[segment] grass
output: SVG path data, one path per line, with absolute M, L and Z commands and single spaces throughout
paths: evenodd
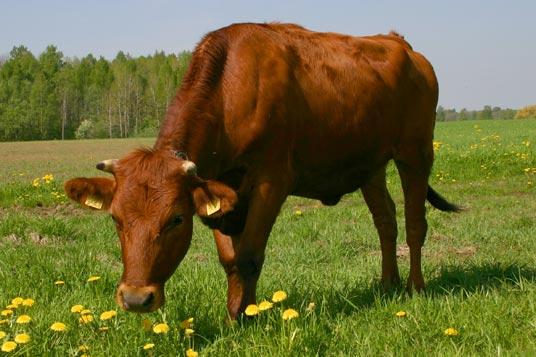
M 293 197 L 288 199 L 273 230 L 267 249 L 267 257 L 258 291 L 259 300 L 270 298 L 276 289 L 288 292 L 288 299 L 253 319 L 230 325 L 224 324 L 226 283 L 209 230 L 196 222 L 192 246 L 187 256 L 167 285 L 167 304 L 159 311 L 146 315 L 119 312 L 109 321 L 99 321 L 100 312 L 116 309 L 113 294 L 122 270 L 118 240 L 108 215 L 87 211 L 68 201 L 61 193 L 62 181 L 70 177 L 99 175 L 93 165 L 102 159 L 121 156 L 133 147 L 152 144 L 152 140 L 105 140 L 60 142 L 1 143 L 0 171 L 0 309 L 17 296 L 34 298 L 34 307 L 19 308 L 0 327 L 7 335 L 0 342 L 11 341 L 16 333 L 27 332 L 32 340 L 12 351 L 12 355 L 80 355 L 79 345 L 86 344 L 91 356 L 183 355 L 190 346 L 202 355 L 272 356 L 299 355 L 409 355 L 536 354 L 536 225 L 536 158 L 535 154 L 536 120 L 437 123 L 436 140 L 440 142 L 431 181 L 433 187 L 451 200 L 463 204 L 468 210 L 459 214 L 446 214 L 430 208 L 428 213 L 429 231 L 423 259 L 428 293 L 410 296 L 402 290 L 383 294 L 379 287 L 380 263 L 379 242 L 360 192 L 345 196 L 336 207 L 322 207 L 318 202 Z M 389 186 L 398 208 L 399 230 L 399 262 L 402 276 L 407 277 L 409 258 L 405 244 L 401 188 L 394 167 L 389 168 Z M 82 304 L 93 312 L 95 320 L 86 325 L 80 325 L 78 315 L 69 311 L 74 304 Z M 143 328 L 146 318 L 151 324 L 166 322 L 171 328 L 170 333 L 158 335 Z M 187 339 L 179 326 L 180 321 L 193 316 L 195 335 Z M 301 316 L 289 321 L 282 321 L 280 312 L 288 307 L 296 309 Z M 52 332 L 48 327 L 58 320 L 69 326 L 65 333 Z M 33 318 L 27 325 L 13 323 L 24 312 Z M 39 178 L 39 187 L 32 187 L 33 180 L 52 173 L 54 180 L 48 183 Z M 443 332 L 449 327 L 456 328 L 460 335 L 448 337 Z M 99 275 L 101 280 L 86 282 L 90 275 Z M 156 345 L 147 351 L 141 347 L 150 342 Z M 397 311 L 406 311 L 407 317 L 395 317 Z M 56 280 L 66 281 L 64 286 L 53 285 Z

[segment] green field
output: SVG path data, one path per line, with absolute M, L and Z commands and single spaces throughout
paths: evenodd
M 90 356 L 182 356 L 189 347 L 203 355 L 226 356 L 344 355 L 407 355 L 536 354 L 536 120 L 437 123 L 436 129 L 437 153 L 431 181 L 432 186 L 450 200 L 463 205 L 467 210 L 459 214 L 447 214 L 428 208 L 429 232 L 423 253 L 424 271 L 428 292 L 411 296 L 402 290 L 384 294 L 379 286 L 380 266 L 379 242 L 369 213 L 359 192 L 346 196 L 336 207 L 323 207 L 316 201 L 294 198 L 288 199 L 273 230 L 258 291 L 258 300 L 269 299 L 276 290 L 287 291 L 288 299 L 252 319 L 229 325 L 225 324 L 226 278 L 220 266 L 210 230 L 196 222 L 191 250 L 166 286 L 167 304 L 159 311 L 144 315 L 121 312 L 112 297 L 122 269 L 117 237 L 109 215 L 83 209 L 68 201 L 62 193 L 62 183 L 66 178 L 102 174 L 93 167 L 101 159 L 121 156 L 134 147 L 153 144 L 150 139 L 12 143 L 0 143 L 0 310 L 17 297 L 35 299 L 33 307 L 18 306 L 11 316 L 0 316 L 1 345 L 23 331 L 32 339 L 6 355 L 38 356 L 43 355 L 80 356 L 79 345 L 88 345 Z M 402 195 L 395 169 L 391 166 L 389 172 L 389 187 L 397 204 L 399 224 L 399 262 L 402 276 L 407 277 L 409 260 L 404 234 Z M 93 321 L 81 325 L 79 314 L 69 311 L 74 304 L 81 304 L 92 312 Z M 194 317 L 194 335 L 186 337 L 179 322 Z M 282 321 L 281 311 L 289 307 L 296 309 L 301 316 L 288 321 Z M 150 326 L 162 322 L 171 326 L 168 334 L 155 334 Z M 103 322 L 98 317 L 105 310 L 118 310 L 117 316 Z M 55 321 L 67 324 L 66 332 L 53 332 L 50 327 Z M 26 314 L 33 320 L 25 324 L 16 323 L 17 318 Z M 459 335 L 446 337 L 444 330 L 454 327 Z M 89 276 L 101 276 L 100 280 L 88 282 Z M 143 350 L 146 343 L 154 343 L 153 349 Z M 395 316 L 398 311 L 407 312 L 405 317 Z M 54 285 L 60 279 L 65 285 Z

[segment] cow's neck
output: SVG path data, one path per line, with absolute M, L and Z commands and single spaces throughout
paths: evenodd
M 179 94 L 175 99 L 168 109 L 165 120 L 162 124 L 157 140 L 155 144 L 155 149 L 165 149 L 181 151 L 186 153 L 189 159 L 197 165 L 199 174 L 205 178 L 212 178 L 218 175 L 220 161 L 218 144 L 220 136 L 215 113 L 209 105 L 204 105 L 202 110 L 198 109 L 199 105 L 192 105 L 184 95 Z

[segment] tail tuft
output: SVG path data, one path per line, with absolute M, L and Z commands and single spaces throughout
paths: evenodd
M 449 202 L 438 193 L 430 186 L 428 186 L 427 200 L 429 201 L 432 206 L 442 211 L 451 212 L 461 212 L 463 209 L 459 206 Z

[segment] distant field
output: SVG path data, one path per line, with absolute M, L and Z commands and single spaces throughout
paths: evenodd
M 254 319 L 228 326 L 224 323 L 226 283 L 209 230 L 196 222 L 191 250 L 165 288 L 168 301 L 163 309 L 145 316 L 119 311 L 113 300 L 114 291 L 122 269 L 117 237 L 111 220 L 107 215 L 88 211 L 66 200 L 62 192 L 62 182 L 69 177 L 102 175 L 93 166 L 102 159 L 121 156 L 133 148 L 152 145 L 153 139 L 105 140 L 55 142 L 0 143 L 0 311 L 16 297 L 35 299 L 34 306 L 12 309 L 13 315 L 0 316 L 0 345 L 22 331 L 30 335 L 30 342 L 18 345 L 11 355 L 35 355 L 80 356 L 79 345 L 88 345 L 90 356 L 183 355 L 189 347 L 204 355 L 268 356 L 303 355 L 409 355 L 536 354 L 536 120 L 437 123 L 436 129 L 436 159 L 431 180 L 432 186 L 450 200 L 461 204 L 468 209 L 461 214 L 446 214 L 430 208 L 428 213 L 429 231 L 423 257 L 427 294 L 409 296 L 403 290 L 384 295 L 379 287 L 380 255 L 378 238 L 360 193 L 348 195 L 336 207 L 323 207 L 316 201 L 294 198 L 287 201 L 273 230 L 258 293 L 259 300 L 271 297 L 273 292 L 281 289 L 288 293 L 288 299 Z M 394 167 L 389 168 L 389 187 L 397 204 L 399 224 L 399 260 L 402 276 L 407 278 L 409 258 L 405 242 L 401 188 Z M 80 314 L 69 311 L 74 304 L 83 304 L 95 319 L 87 324 L 79 323 Z M 281 319 L 282 307 L 294 307 L 301 316 L 288 322 Z M 194 316 L 194 335 L 186 337 L 179 322 Z M 165 321 L 171 328 L 167 334 L 154 334 L 150 326 Z M 105 310 L 117 310 L 117 316 L 102 322 L 98 316 Z M 54 332 L 48 328 L 55 322 L 67 324 L 66 332 Z M 32 320 L 24 325 L 16 323 L 17 317 L 27 314 Z M 446 328 L 455 328 L 458 336 L 445 336 Z M 155 343 L 151 350 L 142 349 L 147 343 Z M 99 276 L 100 280 L 86 282 L 90 276 Z M 399 311 L 407 312 L 405 317 L 394 316 Z M 65 285 L 54 285 L 60 279 Z

